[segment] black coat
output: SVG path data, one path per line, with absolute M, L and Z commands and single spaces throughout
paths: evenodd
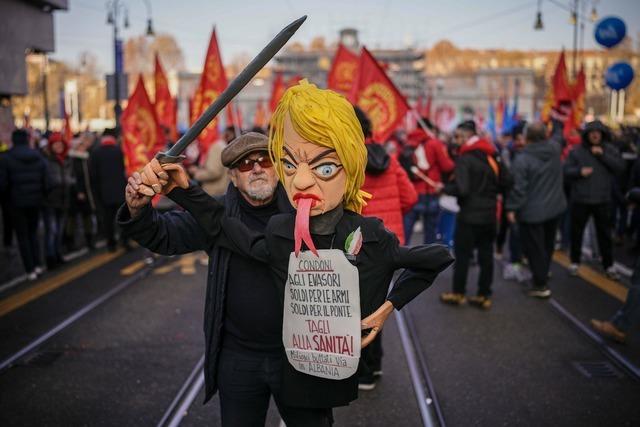
M 567 205 L 563 187 L 563 169 L 561 161 L 562 146 L 557 140 L 551 139 L 549 140 L 527 144 L 512 164 L 511 171 L 513 175 L 514 185 L 508 195 L 505 209 L 516 213 L 518 220 L 525 223 L 540 223 L 558 216 L 565 210 Z
M 497 220 L 496 215 L 497 194 L 505 193 L 511 185 L 511 177 L 507 168 L 496 159 L 499 166 L 499 174 L 495 173 L 487 160 L 487 154 L 480 150 L 471 150 L 459 156 L 455 163 L 454 180 L 446 184 L 444 192 L 453 196 L 457 197 L 460 211 L 457 215 L 457 220 L 465 223 L 478 225 L 489 224 L 495 224 Z
M 100 145 L 91 153 L 89 162 L 91 177 L 95 198 L 98 204 L 105 206 L 119 205 L 125 202 L 126 175 L 125 171 L 123 154 L 119 146 L 115 145 Z
M 602 143 L 603 154 L 598 156 L 591 153 L 591 146 L 584 141 L 570 152 L 564 167 L 564 173 L 571 187 L 571 201 L 584 204 L 595 204 L 610 203 L 612 199 L 612 190 L 615 178 L 624 172 L 625 164 L 615 147 L 609 143 Z M 589 176 L 583 177 L 580 170 L 584 167 L 593 167 L 593 172 Z
M 0 160 L 0 191 L 4 194 L 8 193 L 11 206 L 18 208 L 35 207 L 42 207 L 45 196 L 49 188 L 49 182 L 47 172 L 47 163 L 44 157 L 36 150 L 31 148 L 27 145 L 16 145 L 2 156 L 2 160 Z
M 177 211 L 160 214 L 148 205 L 137 218 L 131 220 L 127 206 L 123 205 L 119 210 L 117 216 L 118 223 L 128 235 L 144 247 L 154 252 L 165 255 L 182 254 L 205 249 L 210 257 L 209 262 L 204 310 L 205 354 L 204 372 L 205 380 L 205 403 L 217 392 L 217 371 L 224 320 L 228 267 L 231 254 L 228 250 L 215 244 L 215 239 L 207 238 L 206 234 L 190 213 Z M 224 205 L 225 215 L 234 218 L 240 218 L 238 199 L 240 195 L 237 189 L 230 183 L 225 195 L 218 198 Z M 290 212 L 292 208 L 282 187 L 278 186 L 275 194 L 279 212 Z
M 338 222 L 333 240 L 337 248 L 343 247 L 347 236 L 361 226 L 363 238 L 362 247 L 354 263 L 359 272 L 361 314 L 363 318 L 371 314 L 388 299 L 398 310 L 432 284 L 438 274 L 454 261 L 444 245 L 426 245 L 409 248 L 400 246 L 395 235 L 386 230 L 379 219 L 365 217 L 346 210 Z M 175 189 L 168 196 L 190 212 L 210 237 L 216 239 L 217 244 L 227 247 L 235 252 L 268 263 L 283 304 L 289 257 L 294 248 L 293 234 L 295 218 L 293 213 L 279 215 L 272 217 L 263 234 L 252 231 L 237 219 L 225 216 L 223 207 L 198 187 L 191 187 L 187 190 Z M 286 404 L 297 407 L 327 408 L 346 405 L 357 398 L 358 388 L 357 374 L 342 380 L 325 379 L 304 374 L 296 370 L 287 362 L 283 362 L 283 399 Z M 407 268 L 396 281 L 391 292 L 387 293 L 394 271 L 402 268 Z M 318 249 L 328 249 L 319 245 Z

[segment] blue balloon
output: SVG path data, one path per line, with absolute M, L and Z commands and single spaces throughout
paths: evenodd
M 623 40 L 626 34 L 626 26 L 623 20 L 617 17 L 607 17 L 601 20 L 595 27 L 594 34 L 596 41 L 600 44 L 608 48 L 615 46 Z
M 612 89 L 617 90 L 625 89 L 632 81 L 634 77 L 634 73 L 633 69 L 629 63 L 625 62 L 617 62 L 608 68 L 605 74 L 605 81 L 607 85 Z

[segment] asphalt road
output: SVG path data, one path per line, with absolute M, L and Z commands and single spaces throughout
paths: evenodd
M 600 351 L 552 308 L 549 302 L 527 298 L 521 285 L 501 280 L 497 263 L 493 309 L 486 312 L 468 306 L 452 307 L 438 303 L 438 294 L 450 288 L 450 270 L 441 276 L 433 287 L 411 303 L 406 312 L 415 325 L 420 342 L 414 343 L 424 354 L 448 426 L 541 425 L 637 425 L 640 418 L 640 386 L 613 365 L 615 377 L 607 378 L 588 378 L 576 367 L 581 362 L 609 363 Z M 203 352 L 202 318 L 206 270 L 195 257 L 172 258 L 77 321 L 18 363 L 0 373 L 0 425 L 74 426 L 79 425 L 155 425 L 160 420 Z M 145 256 L 142 250 L 126 253 L 0 317 L 0 360 L 6 357 L 89 302 L 129 277 L 122 274 L 124 268 L 133 266 Z M 422 424 L 395 318 L 391 317 L 383 335 L 384 349 L 383 376 L 375 390 L 361 393 L 356 403 L 335 410 L 336 426 L 414 426 Z M 621 302 L 580 278 L 569 277 L 561 266 L 553 265 L 552 296 L 583 323 L 592 317 L 608 318 Z M 182 418 L 181 426 L 220 425 L 217 397 L 203 407 L 201 390 Z M 611 345 L 640 367 L 640 329 L 636 327 L 627 346 Z M 38 287 L 38 281 L 0 295 L 0 302 Z M 272 404 L 266 425 L 279 426 L 280 419 Z M 475 292 L 475 269 L 471 270 L 469 293 Z

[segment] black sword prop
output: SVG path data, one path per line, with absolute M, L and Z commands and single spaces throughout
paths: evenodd
M 166 152 L 157 154 L 156 157 L 160 163 L 174 163 L 182 161 L 185 157 L 180 155 L 186 149 L 188 145 L 194 141 L 201 132 L 216 116 L 250 81 L 275 55 L 287 42 L 305 21 L 308 16 L 305 15 L 290 24 L 281 31 L 247 66 L 229 85 L 202 114 L 197 120 L 176 143 Z

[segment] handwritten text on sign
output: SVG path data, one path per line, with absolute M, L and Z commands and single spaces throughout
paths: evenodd
M 297 258 L 294 253 L 290 255 L 285 297 L 283 324 L 283 341 L 289 362 L 296 370 L 310 375 L 337 380 L 347 378 L 356 372 L 360 355 L 360 307 L 358 271 L 345 257 L 341 250 L 318 250 L 319 258 L 309 251 L 301 252 Z

